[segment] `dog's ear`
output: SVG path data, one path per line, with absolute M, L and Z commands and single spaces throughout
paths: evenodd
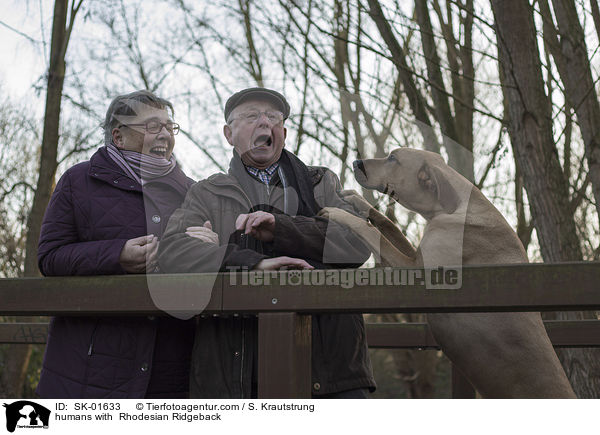
M 453 213 L 459 205 L 459 197 L 456 191 L 448 181 L 446 177 L 440 168 L 424 163 L 418 172 L 418 182 L 421 187 L 437 194 L 437 198 L 445 212 L 449 214 Z

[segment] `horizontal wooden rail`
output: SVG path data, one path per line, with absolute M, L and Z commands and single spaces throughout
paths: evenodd
M 426 323 L 368 323 L 366 327 L 368 344 L 370 348 L 404 348 L 439 349 L 439 346 Z M 577 321 L 545 321 L 544 323 L 550 339 L 554 347 L 600 347 L 600 320 L 579 320 Z
M 366 323 L 366 329 L 369 348 L 401 348 L 440 349 L 438 345 L 430 331 L 427 323 Z M 577 321 L 544 321 L 545 326 L 554 347 L 600 347 L 600 320 L 579 320 Z M 45 344 L 48 332 L 48 323 L 0 323 L 0 343 L 29 344 Z
M 480 266 L 471 266 L 445 272 L 394 268 L 374 269 L 234 273 L 220 274 L 135 275 L 108 276 L 0 279 L 0 316 L 64 315 L 155 315 L 167 312 L 184 318 L 201 313 L 214 314 L 255 313 L 259 315 L 259 344 L 258 367 L 259 398 L 310 398 L 310 323 L 306 314 L 324 312 L 391 313 L 600 310 L 600 263 L 563 263 Z M 585 323 L 585 334 L 576 339 L 570 329 L 580 326 L 563 324 L 549 331 L 554 340 L 579 346 L 595 345 L 598 333 L 596 324 Z M 403 326 L 384 326 L 369 327 L 369 338 L 376 345 L 402 344 L 410 340 L 391 337 L 391 329 Z M 435 343 L 425 326 L 409 326 L 407 335 L 417 347 L 436 347 Z M 457 370 L 453 370 L 453 397 L 473 397 L 475 392 Z M 26 343 L 40 342 L 46 334 L 46 326 L 34 326 L 14 332 Z M 449 279 L 445 288 L 432 288 L 441 275 Z
M 327 312 L 357 312 L 368 313 L 391 312 L 462 312 L 600 310 L 600 263 L 579 263 L 470 266 L 460 269 L 461 286 L 457 289 L 431 289 L 419 279 L 427 272 L 402 269 L 370 269 L 313 271 L 305 274 L 296 272 L 209 274 L 122 275 L 114 276 L 0 279 L 0 315 L 89 315 L 93 314 L 134 315 L 158 314 L 162 311 L 186 314 L 284 312 L 310 313 Z M 410 276 L 417 279 L 410 284 Z
M 0 323 L 0 344 L 8 343 L 17 344 L 45 344 L 47 339 L 49 323 Z

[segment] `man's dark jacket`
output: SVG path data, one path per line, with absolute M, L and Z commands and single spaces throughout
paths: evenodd
M 319 167 L 308 167 L 292 154 L 284 152 L 282 157 L 285 183 L 281 181 L 280 171 L 268 186 L 248 174 L 238 155 L 234 154 L 228 174 L 216 174 L 192 186 L 181 208 L 173 213 L 159 249 L 160 268 L 167 272 L 204 272 L 226 270 L 231 267 L 245 267 L 250 270 L 264 258 L 287 256 L 305 259 L 317 268 L 359 267 L 369 257 L 369 251 L 349 230 L 315 215 L 321 207 L 330 206 L 352 210 L 339 196 L 340 184 L 338 179 L 330 170 Z M 190 396 L 194 398 L 249 398 L 256 392 L 251 380 L 256 380 L 256 373 L 257 322 L 255 317 L 241 316 L 222 317 L 200 316 L 196 332 L 190 377 Z M 316 396 L 360 388 L 375 389 L 375 384 L 365 338 L 364 322 L 361 315 L 324 315 L 313 315 L 312 354 L 312 393 Z M 235 233 L 235 222 L 238 215 L 258 209 L 271 211 L 276 218 L 274 241 L 267 243 Z M 205 243 L 185 235 L 186 227 L 202 225 L 207 220 L 211 221 L 213 230 L 219 234 L 220 245 Z M 283 214 L 286 201 L 289 214 Z M 283 188 L 284 183 L 288 188 L 285 196 Z
M 180 205 L 192 181 L 177 166 L 170 174 L 145 184 L 143 189 L 136 181 L 128 177 L 113 161 L 104 147 L 96 152 L 90 160 L 73 166 L 61 177 L 51 198 L 42 224 L 38 255 L 39 267 L 45 276 L 125 274 L 118 261 L 126 240 L 150 234 L 160 237 L 172 212 Z M 185 397 L 188 386 L 190 352 L 193 340 L 193 322 L 164 317 L 54 317 L 51 322 L 40 382 L 36 392 L 43 398 L 112 398 Z

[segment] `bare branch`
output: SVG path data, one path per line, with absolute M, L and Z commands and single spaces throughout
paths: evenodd
M 182 129 L 181 128 L 181 133 L 185 135 L 207 158 L 220 170 L 224 172 L 226 172 L 226 170 L 219 162 L 215 160 L 211 153 L 208 152 L 203 145 L 202 145 L 188 132 Z

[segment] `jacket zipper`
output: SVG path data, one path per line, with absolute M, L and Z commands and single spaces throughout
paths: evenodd
M 90 356 L 92 355 L 95 337 L 98 326 L 98 325 L 100 322 L 100 320 L 98 320 L 95 325 L 93 330 L 92 333 L 89 346 L 87 355 Z
M 85 398 L 87 393 L 87 388 L 89 369 L 91 361 L 90 362 L 88 358 L 92 356 L 95 337 L 99 323 L 100 323 L 100 318 L 96 321 L 90 338 L 90 342 L 87 353 L 88 359 L 85 365 L 84 378 L 83 382 L 81 384 L 81 388 L 80 397 Z
M 241 355 L 240 380 L 241 398 L 244 398 L 244 391 L 243 374 L 244 368 L 245 346 L 245 324 L 242 318 L 242 328 L 241 351 Z M 252 202 L 246 193 L 237 185 L 233 183 L 225 183 L 221 184 L 212 184 L 218 186 L 229 186 L 240 192 L 246 200 L 250 211 L 252 206 Z M 242 234 L 246 248 L 247 248 L 248 241 L 246 237 Z M 268 191 L 268 185 L 267 187 L 267 193 Z
M 270 189 L 270 184 L 265 184 L 267 193 L 267 205 L 270 205 L 270 196 L 272 189 Z
M 241 319 L 242 325 L 242 339 L 241 358 L 240 379 L 241 396 L 242 400 L 244 398 L 243 381 L 244 360 L 244 356 L 245 352 L 244 353 L 245 345 L 245 323 L 243 318 Z
M 289 214 L 289 204 L 288 189 L 288 185 L 287 180 L 283 171 L 280 166 L 278 169 L 278 173 L 280 181 L 283 194 L 283 198 L 284 204 L 283 210 L 284 214 Z

